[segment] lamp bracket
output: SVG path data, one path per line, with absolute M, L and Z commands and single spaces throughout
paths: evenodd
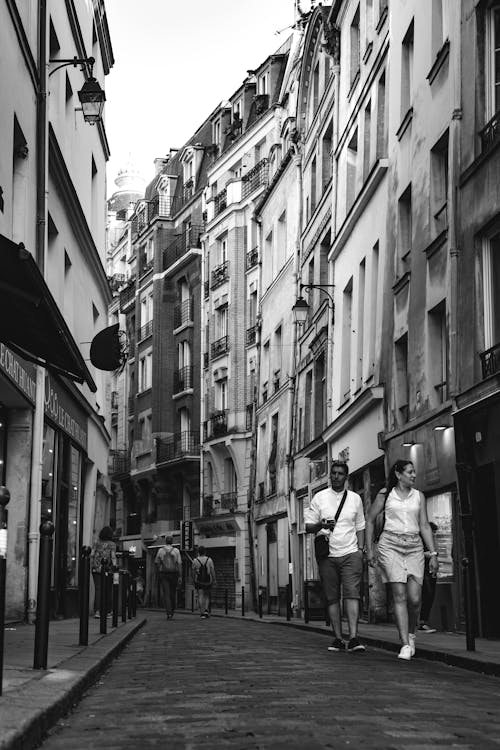
M 53 59 L 49 59 L 49 63 L 60 63 L 54 69 L 49 72 L 49 77 L 53 75 L 58 70 L 64 67 L 71 65 L 75 67 L 78 65 L 82 65 L 82 71 L 86 71 L 89 77 L 92 77 L 93 73 L 93 67 L 95 63 L 95 58 L 91 56 L 86 58 L 78 58 L 76 56 L 70 59 L 63 59 L 59 58 Z

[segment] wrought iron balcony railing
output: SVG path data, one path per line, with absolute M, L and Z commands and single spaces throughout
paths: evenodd
M 227 420 L 228 410 L 222 410 L 217 412 L 214 412 L 204 424 L 204 438 L 207 440 L 227 434 Z
M 228 510 L 235 510 L 237 506 L 238 502 L 237 497 L 237 492 L 232 491 L 232 492 L 221 493 L 221 508 Z
M 181 459 L 187 456 L 198 456 L 200 452 L 200 436 L 199 431 L 184 431 L 175 434 L 167 438 L 157 439 L 156 457 L 157 463 L 162 463 L 168 461 L 172 461 Z
M 256 343 L 257 325 L 252 326 L 246 330 L 246 345 L 248 346 L 252 345 Z
M 204 296 L 206 299 L 209 295 L 209 292 L 210 286 L 208 281 L 205 281 L 204 284 Z
M 112 477 L 124 476 L 130 473 L 130 458 L 129 451 L 125 449 L 119 450 L 111 450 L 109 456 L 109 470 Z
M 500 372 L 500 343 L 493 347 L 479 354 L 482 368 L 482 375 L 483 379 Z
M 226 353 L 229 349 L 229 337 L 226 335 L 211 344 L 210 358 L 213 359 Z
M 189 298 L 178 304 L 174 308 L 174 328 L 178 328 L 180 326 L 193 321 L 193 315 L 194 307 L 193 298 Z
M 153 331 L 153 321 L 151 320 L 146 322 L 146 323 L 140 327 L 139 333 L 138 340 L 142 341 L 152 335 Z
M 217 194 L 214 198 L 214 215 L 216 216 L 222 212 L 227 206 L 227 191 L 225 187 L 222 191 Z
M 246 174 L 242 178 L 242 198 L 246 198 L 253 192 L 260 187 L 267 184 L 268 178 L 268 162 L 266 157 L 259 162 Z
M 194 178 L 190 178 L 183 184 L 182 197 L 181 201 L 183 205 L 189 201 L 193 197 L 194 193 Z
M 193 225 L 187 230 L 178 235 L 163 251 L 163 270 L 165 270 L 191 249 L 201 247 L 200 238 L 204 229 L 202 225 Z
M 207 369 L 208 367 L 209 361 L 209 357 L 208 352 L 204 352 L 203 355 L 203 365 L 204 369 Z
M 246 261 L 246 269 L 248 270 L 257 265 L 259 258 L 258 248 L 256 247 L 251 250 L 247 252 Z
M 110 288 L 112 292 L 116 292 L 126 281 L 126 277 L 124 273 L 116 273 L 108 277 L 108 280 Z
M 154 258 L 149 258 L 151 259 L 146 260 L 145 256 L 142 261 L 141 275 L 143 275 L 147 273 L 154 268 Z
M 494 115 L 480 132 L 479 134 L 481 141 L 481 148 L 482 152 L 485 152 L 500 140 L 500 111 L 497 111 Z
M 174 372 L 174 394 L 176 394 L 185 391 L 185 390 L 193 388 L 193 366 L 186 366 Z
M 212 270 L 211 275 L 211 283 L 210 285 L 212 290 L 216 288 L 228 280 L 229 276 L 229 263 L 230 262 L 226 261 L 221 264 Z
M 135 299 L 135 278 L 129 282 L 129 283 L 125 288 L 120 291 L 119 300 L 120 311 L 124 313 L 124 310 L 130 306 Z
M 155 218 L 170 218 L 176 210 L 175 198 L 161 195 L 156 195 L 149 203 L 148 217 L 150 221 Z

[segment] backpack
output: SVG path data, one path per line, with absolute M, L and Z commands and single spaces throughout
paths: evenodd
M 211 586 L 212 582 L 211 574 L 207 566 L 209 557 L 203 564 L 199 559 L 198 561 L 199 565 L 198 566 L 196 577 L 196 585 L 200 588 L 208 588 Z
M 165 554 L 160 558 L 160 572 L 169 573 L 178 572 L 177 558 L 174 552 L 174 548 L 170 548 L 164 547 Z

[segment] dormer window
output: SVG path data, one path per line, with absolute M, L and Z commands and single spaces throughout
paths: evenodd
M 258 83 L 258 94 L 269 94 L 269 72 L 267 69 L 263 74 L 259 76 Z
M 220 146 L 221 142 L 221 125 L 220 121 L 216 121 L 213 125 L 213 143 L 217 145 L 218 146 Z

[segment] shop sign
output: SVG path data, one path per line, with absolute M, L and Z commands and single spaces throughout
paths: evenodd
M 12 352 L 5 344 L 0 343 L 0 370 L 8 376 L 27 399 L 33 404 L 35 404 L 36 398 L 36 371 L 34 365 L 25 361 Z
M 45 383 L 45 415 L 82 447 L 87 451 L 87 419 L 85 414 L 75 403 L 67 392 L 47 373 Z
M 193 524 L 191 520 L 182 522 L 181 537 L 182 541 L 181 545 L 182 549 L 187 550 L 192 550 L 194 546 L 193 541 Z

